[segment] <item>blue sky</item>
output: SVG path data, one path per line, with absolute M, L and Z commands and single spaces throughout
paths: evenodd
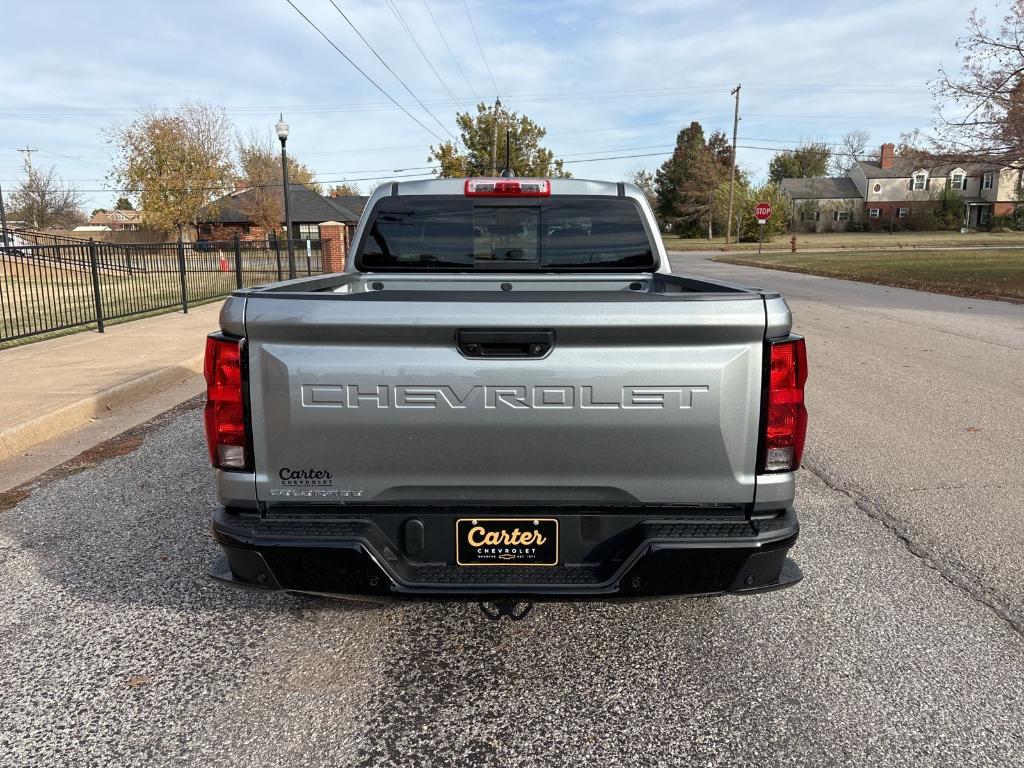
M 743 83 L 739 161 L 754 177 L 763 175 L 772 152 L 752 147 L 786 147 L 811 138 L 835 142 L 849 129 L 866 129 L 874 146 L 932 122 L 933 102 L 926 85 L 941 64 L 959 66 L 954 41 L 963 33 L 970 4 L 953 0 L 903 0 L 891 3 L 695 0 L 637 0 L 626 2 L 467 0 L 494 82 L 475 42 L 463 0 L 392 0 L 440 76 L 441 84 L 413 45 L 386 0 L 334 0 L 369 41 L 443 124 L 454 130 L 455 112 L 499 94 L 508 107 L 525 113 L 548 129 L 547 143 L 578 177 L 618 179 L 662 163 L 680 126 L 699 119 L 707 129 L 731 132 L 733 84 Z M 426 173 L 428 149 L 437 139 L 392 105 L 359 74 L 283 0 L 196 0 L 120 2 L 66 0 L 32 3 L 5 2 L 0 13 L 4 51 L 0 82 L 0 182 L 8 190 L 21 171 L 20 146 L 37 148 L 33 159 L 86 190 L 90 207 L 109 206 L 119 193 L 103 190 L 111 156 L 104 132 L 143 106 L 167 107 L 192 99 L 225 106 L 240 131 L 265 125 L 269 132 L 282 110 L 291 126 L 290 150 L 327 182 L 356 178 L 365 190 L 396 174 Z M 292 1 L 387 91 L 438 134 L 444 133 L 377 61 L 328 0 Z M 979 10 L 994 20 L 1001 16 L 998 0 L 979 0 Z M 454 61 L 429 17 L 430 7 L 455 55 Z M 578 162 L 585 159 L 650 153 L 658 155 Z

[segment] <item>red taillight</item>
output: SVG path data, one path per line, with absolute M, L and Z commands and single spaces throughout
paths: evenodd
M 207 337 L 205 354 L 204 373 L 207 385 L 207 401 L 204 414 L 207 440 L 211 461 L 216 468 L 227 470 L 247 470 L 249 453 L 246 429 L 242 389 L 241 349 L 239 340 L 225 338 L 217 333 Z
M 517 197 L 515 196 L 526 197 L 549 196 L 551 192 L 551 184 L 549 179 L 525 178 L 521 179 L 507 178 L 475 178 L 465 180 L 464 192 L 466 196 Z
M 799 467 L 805 440 L 807 421 L 807 413 L 804 403 L 804 386 L 807 376 L 807 368 L 805 342 L 801 337 L 767 344 L 770 365 L 763 438 L 762 472 L 793 471 Z

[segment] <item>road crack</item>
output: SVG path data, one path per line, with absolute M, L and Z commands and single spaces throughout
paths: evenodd
M 883 505 L 860 490 L 846 483 L 836 475 L 805 457 L 801 466 L 814 475 L 830 489 L 842 494 L 851 500 L 857 508 L 882 525 L 902 543 L 908 552 L 920 560 L 926 566 L 937 572 L 944 580 L 990 610 L 1002 621 L 1009 626 L 1017 636 L 1024 640 L 1024 623 L 1014 616 L 1012 608 L 1004 604 L 995 591 L 984 586 L 970 571 L 966 565 L 938 555 L 913 539 L 909 528 L 904 521 L 887 510 Z

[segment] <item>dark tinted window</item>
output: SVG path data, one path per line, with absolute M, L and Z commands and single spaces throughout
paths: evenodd
M 640 210 L 631 199 L 602 197 L 557 197 L 538 200 L 490 199 L 459 197 L 398 196 L 383 199 L 373 212 L 373 220 L 361 246 L 358 264 L 366 270 L 488 270 L 642 270 L 654 267 L 653 247 L 643 225 Z

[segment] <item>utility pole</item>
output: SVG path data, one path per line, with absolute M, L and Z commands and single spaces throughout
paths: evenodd
M 729 93 L 735 97 L 734 124 L 732 142 L 732 164 L 729 190 L 728 207 L 726 240 L 726 244 L 730 242 L 732 217 L 734 201 L 734 188 L 736 168 L 737 137 L 738 133 L 739 111 L 739 104 L 741 85 L 739 84 Z
M 492 161 L 491 177 L 497 176 L 497 152 L 498 130 L 498 117 L 501 107 L 500 99 L 496 98 L 494 109 L 493 126 Z
M 32 153 L 38 151 L 37 149 L 26 146 L 27 147 L 16 150 L 25 155 L 26 170 L 30 175 L 32 172 L 32 159 L 31 157 Z

